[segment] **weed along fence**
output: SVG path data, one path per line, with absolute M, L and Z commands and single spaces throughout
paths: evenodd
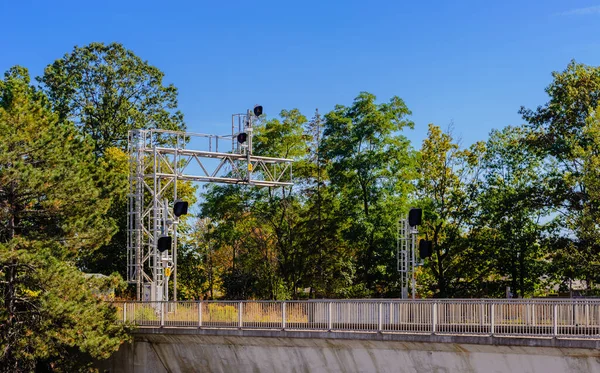
M 580 338 L 600 339 L 600 300 L 480 300 L 344 300 L 294 301 L 240 301 L 114 302 L 122 321 L 142 327 L 188 328 L 218 328 L 259 329 L 346 332 L 362 332 L 463 335 Z

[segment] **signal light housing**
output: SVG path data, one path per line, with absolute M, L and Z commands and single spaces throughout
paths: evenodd
M 253 112 L 255 116 L 260 117 L 263 113 L 263 107 L 260 105 L 255 105 L 253 109 Z
M 431 257 L 433 253 L 432 246 L 432 241 L 428 240 L 421 239 L 419 242 L 419 255 L 421 259 L 423 259 Z
M 167 250 L 171 249 L 172 243 L 172 238 L 169 236 L 160 236 L 157 243 L 157 248 L 159 252 L 163 252 Z
M 408 218 L 409 226 L 414 227 L 422 224 L 422 209 L 416 208 L 411 208 L 409 211 Z
M 178 217 L 182 215 L 186 215 L 188 212 L 188 202 L 186 201 L 179 200 L 174 203 L 173 212 L 176 217 Z

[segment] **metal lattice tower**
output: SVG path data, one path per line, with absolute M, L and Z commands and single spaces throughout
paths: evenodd
M 415 276 L 415 269 L 418 264 L 416 260 L 416 239 L 418 232 L 416 227 L 410 227 L 407 219 L 401 219 L 397 226 L 397 269 L 400 274 L 402 293 L 402 298 L 404 299 L 408 298 L 408 288 L 411 287 L 411 298 L 415 298 L 416 283 Z
M 129 132 L 128 145 L 130 165 L 128 212 L 127 273 L 128 282 L 136 285 L 137 299 L 145 301 L 169 300 L 169 278 L 173 281 L 173 300 L 177 300 L 177 230 L 178 218 L 173 214 L 172 205 L 178 200 L 177 187 L 178 181 L 212 182 L 275 187 L 292 186 L 292 159 L 256 156 L 252 155 L 252 128 L 255 117 L 249 110 L 246 114 L 236 114 L 232 116 L 232 134 L 223 136 L 153 129 L 133 130 Z M 161 253 L 157 247 L 159 238 L 167 235 L 172 237 L 171 247 Z M 247 141 L 242 144 L 236 140 L 239 133 L 247 134 Z M 194 145 L 198 141 L 202 142 L 203 150 L 188 148 L 188 144 Z

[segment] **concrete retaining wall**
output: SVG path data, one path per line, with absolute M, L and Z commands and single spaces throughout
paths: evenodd
M 469 337 L 446 337 L 441 339 L 434 336 L 387 336 L 379 334 L 325 333 L 288 333 L 282 338 L 282 332 L 219 330 L 173 330 L 155 329 L 137 332 L 134 344 L 125 345 L 109 360 L 99 366 L 110 373 L 217 372 L 266 372 L 271 373 L 304 372 L 370 372 L 419 373 L 423 372 L 450 373 L 484 372 L 489 373 L 533 373 L 600 372 L 600 350 L 596 341 L 573 341 L 510 339 L 489 339 L 476 337 L 469 343 Z

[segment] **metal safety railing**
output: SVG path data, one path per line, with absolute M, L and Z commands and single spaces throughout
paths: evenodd
M 600 339 L 600 300 L 583 299 L 579 300 L 500 300 L 482 299 L 456 300 L 445 299 L 441 300 L 334 300 L 302 301 L 191 301 L 169 302 L 113 302 L 121 321 L 144 327 L 226 328 L 320 331 L 373 332 L 386 333 L 505 336 L 580 338 Z

